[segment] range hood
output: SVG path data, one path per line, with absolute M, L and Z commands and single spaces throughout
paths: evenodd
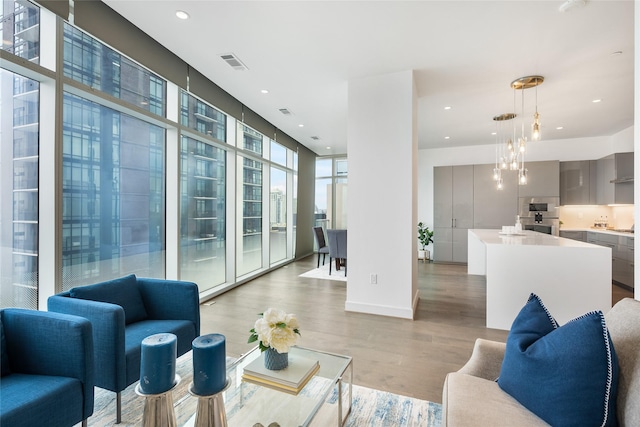
M 633 177 L 628 177 L 618 178 L 611 180 L 610 183 L 615 183 L 613 184 L 621 183 L 634 182 L 634 177 L 632 176 Z
M 618 153 L 614 154 L 614 162 L 615 178 L 610 180 L 610 183 L 617 184 L 634 182 L 634 157 L 633 152 L 629 153 Z

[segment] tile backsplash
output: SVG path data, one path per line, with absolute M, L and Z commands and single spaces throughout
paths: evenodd
M 617 206 L 595 205 L 577 205 L 575 206 L 563 206 L 559 208 L 559 218 L 563 223 L 561 228 L 588 228 L 593 227 L 595 222 L 606 219 L 609 228 L 628 229 L 634 224 L 634 205 Z

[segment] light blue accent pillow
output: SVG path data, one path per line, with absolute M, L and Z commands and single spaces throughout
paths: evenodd
M 141 294 L 138 287 L 136 276 L 133 274 L 123 277 L 91 285 L 77 287 L 70 289 L 70 297 L 110 303 L 119 305 L 123 308 L 125 316 L 125 324 L 128 324 L 144 320 L 148 317 Z
M 594 311 L 577 318 L 560 327 L 537 295 L 531 294 L 526 304 L 517 316 L 508 335 L 505 355 L 498 381 L 499 386 L 532 412 L 554 427 L 569 426 L 617 426 L 616 407 L 618 368 L 617 357 L 601 311 Z

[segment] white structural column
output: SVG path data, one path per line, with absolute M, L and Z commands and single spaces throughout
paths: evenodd
M 348 185 L 349 189 L 348 210 L 348 275 L 345 310 L 412 319 L 418 302 L 417 269 L 417 98 L 413 70 L 354 80 L 349 83 L 348 108 Z

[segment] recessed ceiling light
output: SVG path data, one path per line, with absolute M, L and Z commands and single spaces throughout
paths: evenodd
M 445 105 L 444 110 L 451 110 L 452 107 L 450 106 L 446 106 Z
M 447 140 L 451 138 L 449 136 L 445 136 L 444 139 Z
M 268 90 L 264 89 L 262 89 L 261 92 L 263 94 L 268 94 L 269 92 Z
M 564 129 L 563 126 L 560 126 L 556 127 L 556 130 L 563 130 Z
M 497 135 L 497 132 L 492 132 L 491 135 Z
M 299 124 L 298 127 L 302 128 L 303 126 L 304 128 L 304 124 Z
M 329 150 L 332 148 L 329 146 L 327 146 L 326 149 Z
M 190 16 L 189 15 L 187 12 L 180 10 L 179 10 L 175 12 L 177 18 L 184 20 L 189 19 Z
M 603 100 L 599 99 L 595 99 L 591 102 L 595 103 L 599 103 Z

